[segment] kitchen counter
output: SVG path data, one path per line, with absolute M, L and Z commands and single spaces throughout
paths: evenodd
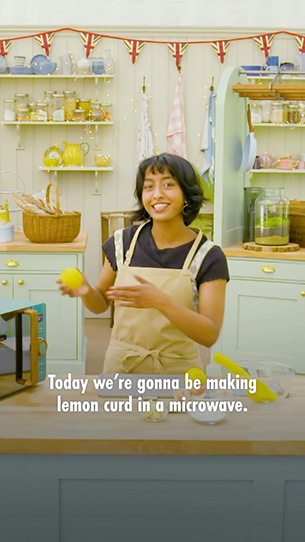
M 276 259 L 291 261 L 305 261 L 305 248 L 301 248 L 297 251 L 289 252 L 276 251 L 276 252 L 264 250 L 265 251 L 246 250 L 242 248 L 242 242 L 237 244 L 231 245 L 222 249 L 226 256 L 231 257 L 253 258 Z
M 244 405 L 249 409 L 246 413 L 231 413 L 219 424 L 212 426 L 198 424 L 186 413 L 170 413 L 162 422 L 150 423 L 143 419 L 134 406 L 132 413 L 105 413 L 103 406 L 104 398 L 98 397 L 90 380 L 86 393 L 82 396 L 79 391 L 66 391 L 60 392 L 49 389 L 49 380 L 19 393 L 0 400 L 0 453 L 109 454 L 141 454 L 208 455 L 305 455 L 305 427 L 304 423 L 305 403 L 305 376 L 296 376 L 289 398 L 265 405 L 258 403 L 247 397 L 243 398 Z M 56 395 L 61 394 L 63 400 L 99 401 L 99 411 L 95 413 L 65 413 L 56 411 Z
M 33 243 L 25 236 L 23 232 L 19 231 L 14 231 L 14 240 L 10 242 L 4 243 L 0 243 L 0 252 L 13 252 L 11 251 L 22 252 L 80 252 L 78 251 L 84 252 L 86 248 L 87 238 L 87 232 L 81 231 L 74 241 L 67 243 Z

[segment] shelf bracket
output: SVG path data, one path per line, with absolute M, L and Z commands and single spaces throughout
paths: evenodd
M 99 127 L 96 123 L 94 126 L 95 134 L 94 145 L 93 150 L 100 150 L 99 141 Z
M 17 135 L 17 145 L 16 150 L 24 150 L 24 147 L 22 143 L 22 133 L 21 129 L 20 124 L 18 124 L 16 125 Z
M 99 172 L 97 171 L 95 171 L 95 192 L 94 190 L 93 195 L 101 195 L 101 193 L 99 185 Z

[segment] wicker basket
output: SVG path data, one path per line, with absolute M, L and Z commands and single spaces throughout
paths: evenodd
M 305 201 L 299 200 L 291 200 L 289 205 L 290 225 L 290 242 L 298 243 L 301 247 L 305 247 Z
M 68 215 L 59 210 L 59 199 L 57 186 L 52 183 L 48 183 L 46 190 L 46 202 L 49 203 L 50 186 L 54 187 L 56 197 L 55 214 L 53 215 L 40 215 L 23 211 L 22 220 L 23 218 L 23 230 L 26 237 L 31 241 L 37 243 L 64 243 L 73 241 L 79 235 L 80 227 L 81 213 L 77 211 L 72 211 Z

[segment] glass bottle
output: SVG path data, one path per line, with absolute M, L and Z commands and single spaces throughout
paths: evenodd
M 289 243 L 289 199 L 285 197 L 283 188 L 264 188 L 263 193 L 255 200 L 255 243 L 259 245 L 276 246 L 285 245 Z
M 65 115 L 63 103 L 64 103 L 64 94 L 57 93 L 53 93 L 52 100 L 52 120 L 53 122 L 57 122 L 64 121 L 65 119 Z
M 5 99 L 3 100 L 4 106 L 4 114 L 3 112 L 4 117 L 4 121 L 10 122 L 11 121 L 15 121 L 16 119 L 16 115 L 15 106 L 16 100 L 14 99 Z

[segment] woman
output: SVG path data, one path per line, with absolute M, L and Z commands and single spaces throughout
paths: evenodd
M 198 214 L 204 199 L 198 175 L 190 163 L 179 156 L 164 153 L 147 159 L 140 163 L 137 175 L 135 192 L 139 207 L 133 218 L 146 221 L 139 226 L 133 225 L 117 232 L 104 243 L 105 262 L 95 288 L 90 286 L 85 277 L 82 286 L 74 291 L 61 284 L 61 291 L 71 296 L 81 296 L 84 305 L 94 313 L 101 313 L 107 309 L 111 301 L 115 302 L 114 325 L 104 363 L 104 372 L 167 373 L 175 374 L 183 373 L 191 367 L 203 367 L 198 352 L 198 343 L 209 347 L 214 344 L 219 334 L 223 317 L 226 282 L 229 276 L 224 253 L 203 235 L 188 227 Z

